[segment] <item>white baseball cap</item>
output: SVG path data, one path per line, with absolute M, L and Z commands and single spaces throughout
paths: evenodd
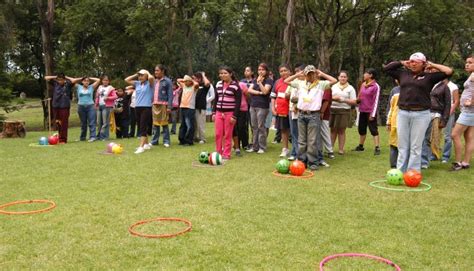
M 426 62 L 426 58 L 424 54 L 420 52 L 415 52 L 417 53 L 412 54 L 409 59 L 409 60 L 413 61 L 422 62 Z

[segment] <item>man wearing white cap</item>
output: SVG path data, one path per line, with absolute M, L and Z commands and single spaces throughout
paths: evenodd
M 399 153 L 397 161 L 397 168 L 404 172 L 411 169 L 421 171 L 421 155 L 422 145 L 425 133 L 431 120 L 430 108 L 431 104 L 430 93 L 435 84 L 452 75 L 453 70 L 447 66 L 433 63 L 427 60 L 424 54 L 418 52 L 411 55 L 409 60 L 392 62 L 384 66 L 384 71 L 389 75 L 400 82 L 399 110 L 397 122 L 398 128 L 397 132 Z M 433 67 L 441 72 L 425 73 L 424 70 Z M 400 68 L 405 67 L 405 69 Z

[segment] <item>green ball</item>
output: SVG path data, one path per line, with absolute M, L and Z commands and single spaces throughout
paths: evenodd
M 400 170 L 396 169 L 389 169 L 391 170 L 387 171 L 386 178 L 388 184 L 393 185 L 399 185 L 403 184 L 403 174 Z
M 289 171 L 290 163 L 287 159 L 283 159 L 279 161 L 278 161 L 276 165 L 276 169 L 279 173 L 283 174 L 287 174 Z
M 201 152 L 199 155 L 198 159 L 200 163 L 207 164 L 209 160 L 209 153 L 207 152 Z

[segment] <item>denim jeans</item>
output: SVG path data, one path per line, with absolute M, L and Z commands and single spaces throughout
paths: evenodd
M 421 166 L 425 166 L 428 167 L 431 159 L 432 154 L 431 149 L 431 135 L 432 125 L 432 121 L 430 121 L 427 129 L 426 130 L 422 146 L 421 162 Z
M 319 159 L 318 154 L 318 150 L 322 150 L 321 135 L 321 124 L 320 113 L 314 113 L 310 114 L 300 114 L 298 120 L 298 128 L 299 160 L 306 162 L 309 166 L 314 165 L 318 165 Z
M 93 104 L 89 104 L 91 105 L 78 105 L 78 112 L 77 110 L 80 120 L 81 124 L 81 128 L 80 139 L 82 141 L 86 140 L 87 134 L 87 127 L 89 127 L 90 137 L 90 139 L 95 139 L 96 137 L 96 111 Z
M 418 111 L 412 111 L 400 110 L 397 119 L 397 127 L 398 145 L 399 153 L 397 163 L 397 168 L 403 172 L 405 172 L 410 169 L 421 170 L 421 156 L 422 146 L 426 131 L 430 123 L 431 119 L 430 110 Z
M 289 155 L 296 157 L 298 156 L 298 119 L 292 119 L 293 112 L 290 112 L 289 116 L 290 118 L 290 130 L 292 141 L 292 147 L 291 154 Z
M 443 149 L 442 160 L 448 161 L 450 158 L 452 146 L 452 139 L 451 135 L 454 124 L 455 116 L 455 114 L 450 115 L 450 116 L 446 126 L 443 131 L 444 133 L 444 145 Z
M 106 140 L 109 139 L 110 115 L 112 107 L 107 107 L 104 105 L 99 105 L 99 107 L 97 111 L 98 123 L 99 130 L 98 131 L 98 139 L 102 140 Z
M 152 145 L 157 145 L 159 144 L 159 140 L 161 133 L 161 128 L 163 128 L 163 144 L 170 144 L 170 133 L 168 124 L 163 126 L 153 126 L 153 136 L 151 142 Z
M 193 145 L 194 131 L 194 127 L 195 109 L 183 108 L 181 108 L 181 124 L 179 130 L 179 141 L 181 145 L 186 144 Z

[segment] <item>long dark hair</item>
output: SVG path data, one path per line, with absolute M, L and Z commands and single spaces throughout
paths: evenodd
M 155 70 L 157 68 L 161 70 L 166 77 L 168 74 L 168 70 L 166 66 L 162 64 L 158 64 L 155 66 Z
M 221 66 L 220 68 L 219 66 L 219 71 L 222 70 L 224 70 L 228 72 L 231 76 L 231 78 L 232 80 L 237 82 L 238 81 L 233 70 L 233 69 L 228 66 Z

